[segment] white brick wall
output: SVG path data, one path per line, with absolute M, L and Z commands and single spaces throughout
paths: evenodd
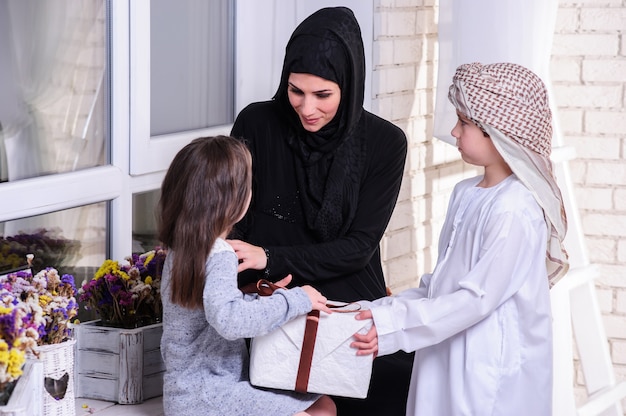
M 556 24 L 551 67 L 554 94 L 565 145 L 574 146 L 578 157 L 569 163 L 576 199 L 590 260 L 598 266 L 597 295 L 602 312 L 617 379 L 626 379 L 626 36 L 626 0 L 560 0 Z M 377 4 L 374 55 L 374 111 L 396 123 L 408 133 L 409 151 L 403 186 L 397 206 L 382 245 L 388 284 L 394 292 L 417 285 L 421 274 L 433 271 L 437 240 L 451 188 L 459 179 L 476 174 L 476 170 L 460 161 L 456 149 L 432 137 L 437 60 L 437 0 L 379 0 Z M 576 395 L 581 400 L 585 399 L 584 379 L 577 362 Z
M 590 1 L 561 1 L 553 48 L 552 71 L 555 96 L 566 144 L 576 147 L 578 156 L 571 166 L 577 202 L 591 262 L 599 266 L 600 276 L 597 280 L 597 292 L 617 379 L 626 380 L 626 124 L 626 48 L 624 34 L 626 27 L 626 3 L 620 0 Z M 578 388 L 580 400 L 585 397 L 584 389 Z M 581 386 L 585 381 L 580 375 L 576 380 Z

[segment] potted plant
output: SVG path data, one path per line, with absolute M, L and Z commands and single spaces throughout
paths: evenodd
M 25 305 L 12 291 L 0 283 L 0 406 L 5 406 L 10 398 L 15 386 L 22 376 L 27 352 L 32 350 L 37 344 L 40 329 L 43 324 L 42 314 L 30 314 Z
M 43 391 L 43 373 L 41 364 L 27 361 L 27 353 L 36 347 L 40 329 L 44 324 L 42 313 L 29 313 L 25 304 L 3 284 L 0 284 L 0 415 L 25 416 L 42 413 L 42 394 L 36 394 L 34 398 L 32 392 Z
M 147 253 L 131 255 L 121 262 L 106 259 L 92 279 L 83 282 L 79 298 L 86 308 L 95 311 L 100 320 L 81 323 L 77 326 L 77 357 L 79 397 L 113 401 L 123 404 L 135 404 L 162 394 L 162 379 L 164 368 L 160 350 L 162 308 L 160 292 L 161 275 L 166 254 L 159 246 Z
M 43 381 L 44 391 L 39 396 L 43 397 L 43 415 L 57 414 L 72 415 L 75 411 L 73 388 L 74 350 L 75 341 L 72 336 L 71 320 L 75 317 L 79 308 L 75 298 L 76 290 L 73 276 L 68 274 L 60 275 L 55 268 L 47 267 L 34 275 L 30 268 L 0 276 L 0 286 L 3 290 L 5 302 L 10 300 L 22 316 L 21 322 L 29 339 L 29 347 L 26 353 L 26 358 L 43 363 Z M 33 255 L 29 254 L 28 263 L 32 266 Z
M 79 300 L 84 303 L 86 309 L 95 311 L 100 318 L 102 325 L 121 328 L 135 328 L 160 322 L 162 316 L 160 290 L 160 283 L 162 270 L 166 254 L 159 246 L 152 250 L 142 254 L 133 254 L 121 262 L 108 259 L 102 264 L 91 280 L 83 282 L 82 286 L 79 290 Z

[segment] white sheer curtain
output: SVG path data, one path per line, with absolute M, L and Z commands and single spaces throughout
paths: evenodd
M 552 42 L 558 4 L 558 0 L 440 0 L 439 17 L 439 59 L 434 130 L 434 136 L 451 144 L 455 143 L 450 133 L 456 121 L 455 110 L 447 99 L 448 89 L 456 68 L 461 64 L 475 62 L 488 63 L 511 62 L 526 66 L 535 72 L 544 80 L 551 94 L 549 67 Z M 555 139 L 559 138 L 560 134 L 555 134 Z
M 104 85 L 106 63 L 105 50 L 105 0 L 74 1 L 70 0 L 0 0 L 0 158 L 2 181 L 14 181 L 105 164 L 105 129 Z M 28 233 L 41 228 L 60 230 L 61 234 L 70 234 L 71 238 L 81 239 L 88 224 L 91 207 L 85 207 L 73 210 L 51 213 L 44 216 L 17 220 L 1 224 L 0 235 L 9 236 L 22 232 Z
M 51 1 L 29 0 L 0 0 L 0 28 L 0 87 L 3 92 L 0 102 L 0 122 L 6 154 L 5 168 L 8 180 L 12 181 L 51 173 L 62 172 L 103 163 L 104 135 L 101 119 L 93 117 L 101 91 L 104 74 L 104 1 L 85 1 L 59 0 Z M 91 135 L 89 145 L 85 142 L 89 127 L 100 120 L 99 130 Z M 100 36 L 101 45 L 95 47 Z M 95 56 L 100 51 L 103 57 Z
M 63 13 L 63 7 L 55 9 L 52 4 L 46 3 L 37 8 L 33 1 L 17 1 L 5 0 L 0 3 L 0 15 L 2 19 L 0 42 L 0 83 L 4 95 L 0 100 L 0 120 L 6 153 L 6 169 L 9 181 L 35 175 L 47 169 L 44 165 L 47 152 L 46 142 L 38 140 L 40 123 L 37 110 L 31 103 L 39 96 L 43 96 L 47 85 L 45 75 L 53 60 L 56 50 L 51 46 L 58 42 L 59 27 L 55 27 L 60 20 L 56 13 Z M 44 18 L 49 10 L 50 19 Z
M 234 72 L 233 68 L 234 32 L 234 21 L 232 0 L 150 0 L 150 46 L 150 78 L 150 136 L 172 134 L 232 123 L 234 115 Z

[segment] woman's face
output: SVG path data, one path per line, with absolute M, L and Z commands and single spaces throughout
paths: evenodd
M 340 103 L 341 95 L 341 91 L 338 84 L 320 77 L 311 74 L 299 73 L 291 73 L 288 80 L 288 97 L 291 105 L 298 115 L 305 130 L 312 132 L 317 132 L 330 122 L 337 112 Z

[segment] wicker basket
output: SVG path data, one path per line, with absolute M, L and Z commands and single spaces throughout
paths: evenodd
M 74 374 L 75 338 L 58 344 L 53 344 L 38 346 L 37 349 L 39 356 L 38 360 L 43 362 L 43 374 L 44 378 L 43 389 L 43 416 L 75 416 Z

